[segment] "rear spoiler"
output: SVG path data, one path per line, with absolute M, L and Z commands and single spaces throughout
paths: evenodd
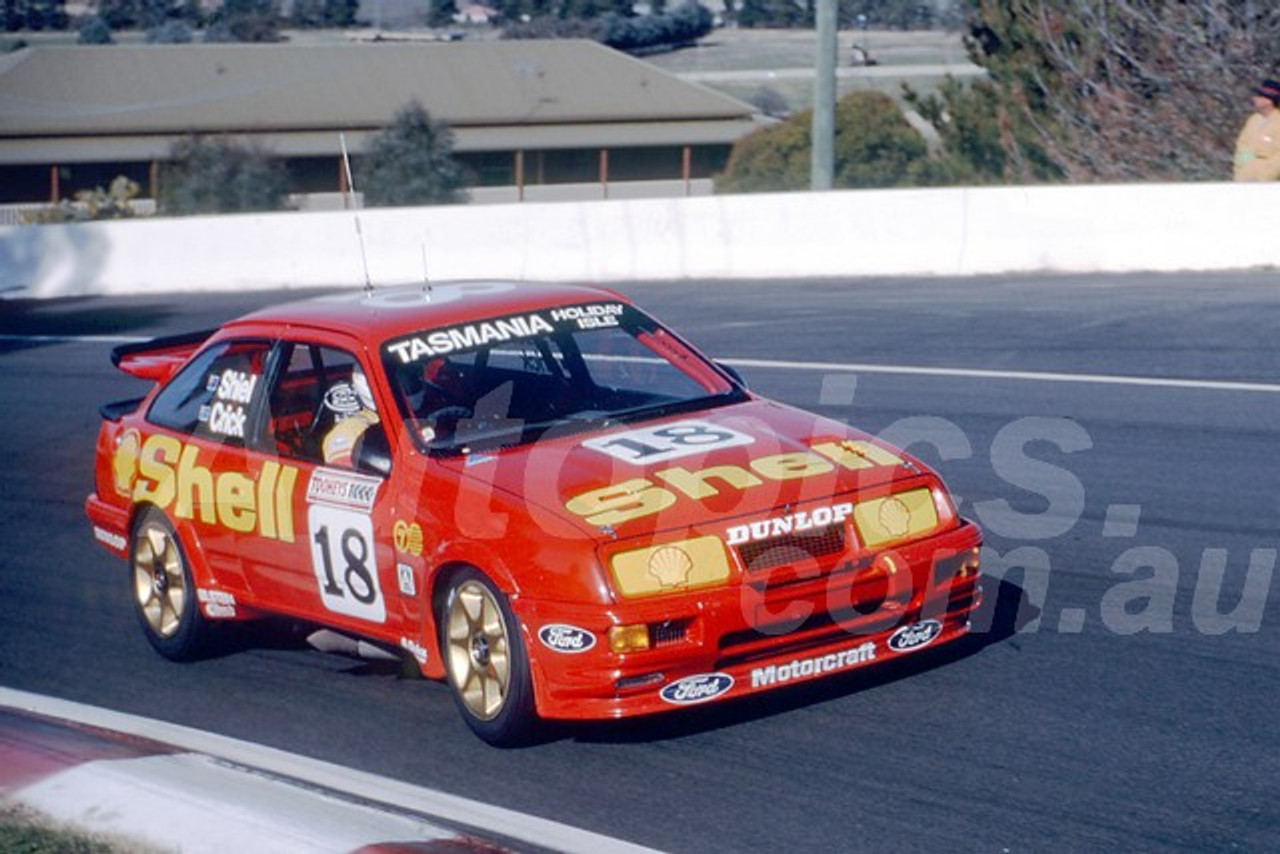
M 199 348 L 216 330 L 211 329 L 202 331 L 158 338 L 143 342 L 118 345 L 111 351 L 111 363 L 119 369 L 138 378 L 160 382 L 167 379 L 196 352 Z

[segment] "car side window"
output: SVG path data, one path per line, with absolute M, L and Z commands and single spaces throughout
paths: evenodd
M 263 376 L 270 347 L 270 342 L 258 340 L 234 340 L 219 343 L 205 350 L 181 371 L 159 392 L 148 413 L 148 418 L 152 423 L 214 442 L 243 447 L 252 432 L 251 414 L 264 386 Z
M 340 349 L 301 342 L 284 342 L 281 357 L 282 364 L 267 400 L 267 437 L 279 454 L 314 463 L 344 466 L 350 465 L 350 455 L 363 430 L 378 420 L 366 379 L 357 359 L 350 353 Z

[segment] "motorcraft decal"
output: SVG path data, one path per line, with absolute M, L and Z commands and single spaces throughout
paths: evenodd
M 768 687 L 836 672 L 873 662 L 876 658 L 876 647 L 874 642 L 868 641 L 858 646 L 833 653 L 802 659 L 796 659 L 781 665 L 771 665 L 751 670 L 751 688 Z

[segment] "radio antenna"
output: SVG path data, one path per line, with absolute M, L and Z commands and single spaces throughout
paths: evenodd
M 429 273 L 427 259 L 427 250 L 425 240 L 421 245 L 421 249 L 423 272 L 423 295 L 429 300 L 431 295 L 432 289 Z
M 345 131 L 339 131 L 340 143 L 343 164 L 346 180 L 346 200 L 347 206 L 355 210 L 354 217 L 354 222 L 360 249 L 366 296 L 372 293 L 373 289 L 370 276 L 365 242 L 359 212 L 355 207 L 354 190 L 354 183 L 350 160 L 345 138 Z

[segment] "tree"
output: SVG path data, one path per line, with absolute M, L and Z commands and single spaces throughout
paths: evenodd
M 1064 179 L 1064 172 L 1039 140 L 1036 128 L 1023 111 L 1011 108 L 1002 98 L 996 86 L 986 79 L 966 84 L 949 77 L 941 84 L 937 93 L 925 97 L 905 86 L 905 100 L 938 132 L 943 151 L 927 165 L 928 183 L 939 185 L 967 185 L 1058 182 Z
M 797 190 L 807 187 L 810 181 L 811 111 L 804 111 L 790 119 L 754 132 L 734 143 L 725 172 L 715 178 L 716 192 L 763 192 Z
M 113 43 L 111 28 L 105 19 L 99 15 L 90 15 L 83 19 L 79 26 L 77 43 L 84 45 L 104 45 Z
M 605 14 L 603 31 L 598 40 L 617 50 L 640 53 L 660 47 L 665 48 L 692 44 L 712 31 L 714 24 L 713 14 L 705 7 L 690 0 L 677 8 L 674 12 L 641 16 L 626 16 L 613 12 Z
M 908 123 L 897 103 L 889 96 L 873 91 L 861 91 L 846 96 L 837 103 L 835 114 L 834 167 L 833 186 L 839 188 L 904 186 L 917 184 L 928 155 L 927 145 L 922 135 Z
M 455 0 L 432 0 L 427 18 L 427 26 L 438 28 L 450 27 L 454 22 L 454 17 L 460 13 Z
M 869 27 L 879 29 L 915 30 L 931 29 L 937 26 L 940 18 L 949 17 L 946 13 L 940 16 L 939 5 L 929 0 L 840 0 L 839 6 L 842 21 L 852 22 L 857 21 L 859 15 L 864 15 Z
M 836 105 L 833 187 L 841 188 L 908 186 L 932 182 L 926 143 L 919 133 L 909 124 L 892 98 L 878 92 L 862 91 L 845 96 Z M 811 133 L 812 111 L 807 109 L 782 122 L 749 135 L 735 144 L 724 173 L 716 178 L 716 191 L 741 192 L 778 191 L 807 189 L 810 184 Z
M 1061 174 L 1073 181 L 1188 180 L 1221 179 L 1229 176 L 1232 141 L 1244 117 L 1247 88 L 1276 70 L 1275 44 L 1280 43 L 1280 5 L 1248 0 L 970 0 L 972 20 L 970 54 L 989 71 L 995 97 L 990 106 L 1008 119 L 1000 141 L 1015 177 L 1031 179 L 1037 174 L 1035 148 L 1039 148 Z
M 353 26 L 356 21 L 356 14 L 358 10 L 358 0 L 294 0 L 290 12 L 289 19 L 293 26 L 302 29 L 333 28 L 344 28 Z
M 91 190 L 85 190 L 75 193 L 75 204 L 64 199 L 56 206 L 33 214 L 27 218 L 27 222 L 44 224 L 130 218 L 134 216 L 132 205 L 139 192 L 139 185 L 126 176 L 120 175 L 114 179 L 108 188 L 96 187 Z
M 185 21 L 174 19 L 165 22 L 149 30 L 146 37 L 147 43 L 160 44 L 185 44 L 193 41 L 193 35 L 190 27 Z
M 453 156 L 453 134 L 447 126 L 432 119 L 420 103 L 414 101 L 398 110 L 391 125 L 373 139 L 364 157 L 360 159 L 356 186 L 363 192 L 366 206 L 398 206 L 464 202 L 465 173 Z
M 113 30 L 132 29 L 154 30 L 160 27 L 167 21 L 184 17 L 183 7 L 173 0 L 99 0 L 97 4 L 97 14 L 101 16 Z
M 12 32 L 23 30 L 37 31 L 48 30 L 66 30 L 70 25 L 70 19 L 65 9 L 65 0 L 0 0 L 0 17 L 5 31 Z
M 176 143 L 170 153 L 170 160 L 160 166 L 158 208 L 161 213 L 173 215 L 277 210 L 281 208 L 288 188 L 287 176 L 283 167 L 269 158 L 264 152 L 238 144 L 226 138 L 210 139 L 194 135 Z
M 792 0 L 743 0 L 736 16 L 740 26 L 747 28 L 791 28 L 813 26 L 813 16 L 806 13 L 806 8 Z

